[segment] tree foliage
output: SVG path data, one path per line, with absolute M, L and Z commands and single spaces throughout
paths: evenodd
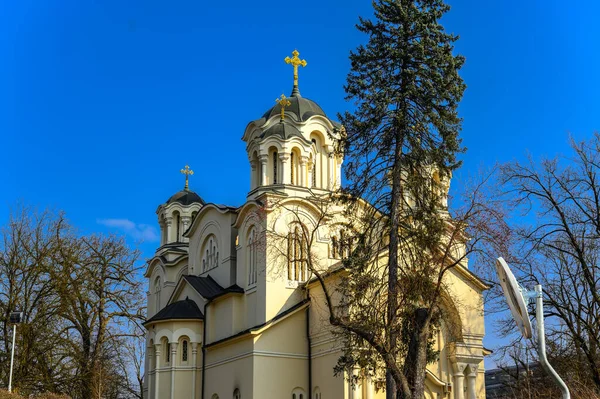
M 128 377 L 131 367 L 123 349 L 140 338 L 134 327 L 143 318 L 140 282 L 137 278 L 139 253 L 129 247 L 121 236 L 79 235 L 62 214 L 48 211 L 40 212 L 21 206 L 13 213 L 1 232 L 0 255 L 0 365 L 0 381 L 7 385 L 12 334 L 12 326 L 7 322 L 10 312 L 17 310 L 24 311 L 24 322 L 18 326 L 13 381 L 15 390 L 26 394 L 46 392 L 64 393 L 74 398 L 102 397 L 107 398 L 125 398 L 139 389 L 138 381 Z
M 566 376 L 567 384 L 584 384 L 600 395 L 600 176 L 600 137 L 597 133 L 591 140 L 578 143 L 571 142 L 572 156 L 510 163 L 503 166 L 501 177 L 505 202 L 511 207 L 515 215 L 511 224 L 512 238 L 505 254 L 514 267 L 524 285 L 542 284 L 544 291 L 544 304 L 547 318 L 546 331 L 552 350 L 549 356 L 569 364 Z
M 425 367 L 429 359 L 428 342 L 439 321 L 443 286 L 443 275 L 447 270 L 463 261 L 456 251 L 458 245 L 464 244 L 465 220 L 459 217 L 452 221 L 443 208 L 450 177 L 459 164 L 457 156 L 463 149 L 458 136 L 461 126 L 457 108 L 466 86 L 458 73 L 464 62 L 464 57 L 452 54 L 457 36 L 447 33 L 439 21 L 450 8 L 441 0 L 380 0 L 374 2 L 374 19 L 361 19 L 357 28 L 368 36 L 369 41 L 350 54 L 351 68 L 345 88 L 348 99 L 354 101 L 357 109 L 340 116 L 347 133 L 341 147 L 346 155 L 346 176 L 349 183 L 344 193 L 350 201 L 367 200 L 377 211 L 368 216 L 377 222 L 362 221 L 356 229 L 357 248 L 345 264 L 356 272 L 345 288 L 350 306 L 360 307 L 360 284 L 366 283 L 386 310 L 382 316 L 380 308 L 377 317 L 364 317 L 341 325 L 353 347 L 368 347 L 388 370 L 386 389 L 388 397 L 419 398 L 424 394 Z M 373 282 L 362 271 L 383 250 L 387 255 L 385 280 Z M 378 238 L 387 237 L 384 243 L 371 241 L 373 232 L 368 226 L 377 224 Z M 347 367 L 356 359 L 348 354 L 344 359 Z

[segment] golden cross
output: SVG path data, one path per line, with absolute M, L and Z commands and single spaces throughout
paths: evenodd
M 291 103 L 286 97 L 283 93 L 281 96 L 281 98 L 276 98 L 275 102 L 281 106 L 281 120 L 284 120 L 285 116 L 284 115 L 285 111 L 285 107 L 289 107 L 291 104 Z
M 184 174 L 186 176 L 185 179 L 185 190 L 188 190 L 189 186 L 188 180 L 190 175 L 192 175 L 194 174 L 193 170 L 190 169 L 188 165 L 187 166 L 186 164 L 184 169 L 181 169 L 180 173 Z
M 292 53 L 292 57 L 291 59 L 288 55 L 284 60 L 287 64 L 291 64 L 294 68 L 294 88 L 297 89 L 298 85 L 298 66 L 306 67 L 307 63 L 306 60 L 302 60 L 298 57 L 300 53 L 296 50 L 295 49 Z

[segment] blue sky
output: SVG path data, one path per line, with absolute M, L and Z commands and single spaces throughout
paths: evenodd
M 64 210 L 72 222 L 86 232 L 115 231 L 127 234 L 133 240 L 146 240 L 140 247 L 149 258 L 157 241 L 155 208 L 185 184 L 179 170 L 188 163 L 195 172 L 189 185 L 207 201 L 237 206 L 243 204 L 249 185 L 249 166 L 241 136 L 248 122 L 261 116 L 278 95 L 291 93 L 292 69 L 282 61 L 296 47 L 309 65 L 300 71 L 300 88 L 303 96 L 316 100 L 331 117 L 351 107 L 344 99 L 343 85 L 349 68 L 348 53 L 365 39 L 354 27 L 359 15 L 371 15 L 370 1 L 305 1 L 298 3 L 275 1 L 107 1 L 64 0 L 52 2 L 21 0 L 0 2 L 0 136 L 3 149 L 0 164 L 0 224 L 5 223 L 10 207 L 20 200 L 30 204 Z M 560 1 L 477 1 L 453 0 L 451 12 L 443 19 L 446 29 L 462 36 L 455 48 L 468 59 L 461 73 L 468 86 L 460 109 L 464 122 L 462 137 L 468 150 L 457 179 L 476 172 L 482 166 L 523 157 L 527 151 L 536 156 L 566 152 L 569 133 L 578 138 L 587 138 L 598 128 L 600 37 L 600 3 L 590 0 L 575 3 Z

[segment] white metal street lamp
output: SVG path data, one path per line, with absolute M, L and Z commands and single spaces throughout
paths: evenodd
M 529 291 L 520 285 L 504 259 L 500 256 L 496 262 L 496 268 L 504 294 L 512 314 L 520 331 L 525 338 L 532 339 L 532 328 L 527 309 L 527 301 L 531 300 L 535 298 L 536 304 L 536 319 L 538 351 L 541 364 L 543 368 L 553 379 L 560 388 L 562 392 L 563 399 L 570 399 L 570 393 L 567 386 L 550 364 L 547 358 L 546 353 L 544 324 L 543 293 L 541 285 L 536 285 L 534 291 Z
M 23 312 L 11 312 L 9 317 L 9 321 L 13 326 L 12 348 L 11 353 L 11 357 L 10 370 L 9 379 L 8 392 L 10 393 L 12 390 L 12 380 L 13 368 L 14 358 L 15 346 L 16 330 L 16 326 L 23 321 Z

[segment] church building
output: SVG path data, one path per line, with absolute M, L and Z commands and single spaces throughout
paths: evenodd
M 341 353 L 339 340 L 332 333 L 322 295 L 303 258 L 297 231 L 299 223 L 311 223 L 316 211 L 309 198 L 330 193 L 340 187 L 343 156 L 334 151 L 335 141 L 343 130 L 343 126 L 329 118 L 317 103 L 301 96 L 298 87 L 298 67 L 307 65 L 296 50 L 284 60 L 294 68 L 294 86 L 290 97 L 283 96 L 260 118 L 249 122 L 243 134 L 250 166 L 249 191 L 243 206 L 233 207 L 211 203 L 190 189 L 188 179 L 194 172 L 185 165 L 185 187 L 158 207 L 157 214 L 161 232 L 160 244 L 145 273 L 148 278 L 144 399 L 385 399 L 385 381 L 355 372 L 359 382 L 353 385 L 348 376 L 334 375 L 334 367 Z M 443 325 L 435 340 L 440 359 L 427 367 L 426 399 L 485 399 L 482 340 L 484 333 L 482 292 L 489 288 L 469 270 L 466 262 L 449 270 L 447 277 L 452 296 L 461 304 L 447 310 L 460 331 L 451 335 Z M 324 268 L 339 269 L 344 252 L 341 224 L 342 210 L 334 207 L 335 216 L 316 234 L 315 245 Z M 272 232 L 284 238 L 277 241 Z

